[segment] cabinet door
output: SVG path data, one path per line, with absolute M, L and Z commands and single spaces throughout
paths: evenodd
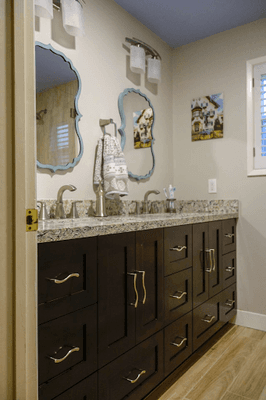
M 223 254 L 236 250 L 236 226 L 235 219 L 228 219 L 230 220 L 226 220 L 222 221 L 223 235 Z
M 159 330 L 163 325 L 163 229 L 153 229 L 155 230 L 141 231 L 136 233 L 136 270 L 138 274 L 138 287 L 139 301 L 136 310 L 136 338 L 137 342 L 140 342 Z
M 221 320 L 225 323 L 227 322 L 236 315 L 237 303 L 237 298 L 236 285 L 234 284 L 226 289 L 222 292 L 221 311 Z
M 96 303 L 97 299 L 97 237 L 46 243 L 40 243 L 38 246 L 38 294 L 39 312 L 38 314 L 39 324 L 43 323 L 82 308 L 91 304 Z
M 181 318 L 169 325 L 164 331 L 164 348 L 165 370 L 165 376 L 169 375 L 172 371 L 176 368 L 187 358 L 191 355 L 192 351 L 192 312 L 190 312 Z
M 135 232 L 114 235 L 102 236 L 98 238 L 98 306 L 98 321 L 99 347 L 98 351 L 99 363 L 99 367 L 101 367 L 135 345 L 135 305 L 136 293 L 134 289 L 134 283 L 137 277 L 135 263 Z
M 164 362 L 163 361 L 163 330 L 143 342 L 106 366 L 99 371 L 99 400 L 139 400 L 144 398 L 146 394 L 153 390 L 155 386 L 159 384 L 163 377 Z
M 225 288 L 231 285 L 236 282 L 236 252 L 234 251 L 227 254 L 222 257 L 222 262 L 223 282 L 223 287 Z
M 187 225 L 183 226 L 165 228 L 164 233 L 164 257 L 165 275 L 169 275 L 176 272 L 183 270 L 192 266 L 192 225 Z
M 210 263 L 212 271 L 209 275 L 209 297 L 213 296 L 220 292 L 223 288 L 222 269 L 222 225 L 220 221 L 215 222 L 209 222 L 209 248 L 208 255 L 206 255 L 210 257 Z
M 208 223 L 202 223 L 193 225 L 193 307 L 196 307 L 208 299 L 208 281 L 211 270 L 210 260 L 208 252 L 205 251 L 209 249 L 209 227 Z
M 40 400 L 52 399 L 85 378 L 97 369 L 97 306 L 93 305 L 86 308 L 45 323 L 39 326 L 39 355 L 38 359 L 39 363 L 39 396 Z
M 165 277 L 165 323 L 168 324 L 173 321 L 182 316 L 188 312 L 192 309 L 192 268 L 187 269 L 167 277 Z

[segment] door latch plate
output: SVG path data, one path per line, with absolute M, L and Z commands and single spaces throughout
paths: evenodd
M 33 231 L 37 231 L 38 227 L 38 210 L 36 209 L 27 209 L 26 212 L 26 232 Z

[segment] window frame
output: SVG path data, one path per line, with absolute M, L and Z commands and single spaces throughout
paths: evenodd
M 259 169 L 254 167 L 254 159 L 255 137 L 256 135 L 254 125 L 254 88 L 253 84 L 254 74 L 254 66 L 261 64 L 266 63 L 266 56 L 261 57 L 249 60 L 246 63 L 246 104 L 247 110 L 246 114 L 247 122 L 246 120 L 247 126 L 247 176 L 262 176 L 266 175 L 266 168 Z

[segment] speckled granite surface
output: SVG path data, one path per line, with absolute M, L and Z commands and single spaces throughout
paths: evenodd
M 83 217 L 78 219 L 54 220 L 52 219 L 44 222 L 40 221 L 37 237 L 39 243 L 57 241 L 119 233 L 144 230 L 183 225 L 212 221 L 234 218 L 238 218 L 239 212 L 239 204 L 237 200 L 218 201 L 177 201 L 176 204 L 177 213 L 171 214 L 163 213 L 159 214 L 123 215 L 116 215 L 98 218 L 92 217 Z

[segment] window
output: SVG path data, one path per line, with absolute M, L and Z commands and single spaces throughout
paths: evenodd
M 248 170 L 248 176 L 253 176 L 266 175 L 266 57 L 262 57 L 260 58 L 251 60 L 247 62 L 247 148 Z

